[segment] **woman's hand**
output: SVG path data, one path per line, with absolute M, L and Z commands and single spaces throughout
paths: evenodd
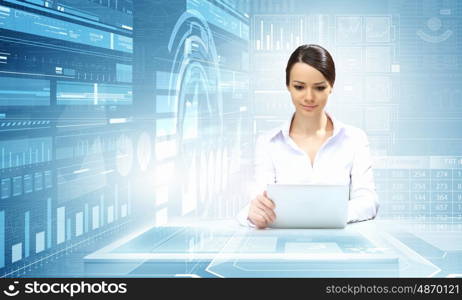
M 269 225 L 275 221 L 276 217 L 274 210 L 275 206 L 274 202 L 268 198 L 266 191 L 264 193 L 258 196 L 251 201 L 249 210 L 248 219 L 259 229 L 265 228 Z

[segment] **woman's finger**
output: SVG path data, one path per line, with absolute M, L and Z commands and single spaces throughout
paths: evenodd
M 263 218 L 263 222 L 265 222 L 265 225 L 271 222 L 271 218 L 270 217 L 266 212 L 265 210 L 258 207 L 255 207 L 254 213 L 258 216 L 262 217 Z
M 265 196 L 264 195 L 260 195 L 262 196 L 258 197 L 259 203 L 260 203 L 271 209 L 275 209 L 275 205 L 273 201 Z
M 267 216 L 269 216 L 271 224 L 274 221 L 276 217 L 274 210 L 263 205 L 259 204 L 258 203 L 257 207 L 265 212 Z
M 252 223 L 254 223 L 254 225 L 258 228 L 265 228 L 266 226 L 266 222 L 264 218 L 265 217 L 259 216 L 261 215 L 256 215 L 255 217 L 251 219 Z

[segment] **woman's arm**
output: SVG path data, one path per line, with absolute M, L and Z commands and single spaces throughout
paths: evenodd
M 237 218 L 240 224 L 246 226 L 253 226 L 253 225 L 248 219 L 247 220 L 250 206 L 250 201 L 254 200 L 258 195 L 262 195 L 265 190 L 268 183 L 275 183 L 275 172 L 273 163 L 271 157 L 268 137 L 265 135 L 260 135 L 256 141 L 255 150 L 255 154 L 253 166 L 254 168 L 254 176 L 253 181 L 251 184 L 249 196 L 249 203 L 238 213 Z
M 348 208 L 348 223 L 372 219 L 376 216 L 379 206 L 379 202 L 375 187 L 372 168 L 372 158 L 370 152 L 369 144 L 367 136 L 364 131 L 360 130 L 359 131 L 357 148 L 354 157 L 350 177 L 350 198 Z

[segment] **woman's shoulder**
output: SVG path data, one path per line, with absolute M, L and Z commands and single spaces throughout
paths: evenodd
M 364 130 L 359 127 L 356 126 L 351 124 L 347 121 L 337 119 L 335 115 L 330 112 L 325 111 L 329 117 L 330 117 L 334 124 L 334 132 L 341 133 L 340 135 L 344 138 L 351 139 L 362 139 L 366 138 L 367 140 L 367 136 Z
M 346 137 L 350 139 L 363 140 L 367 139 L 367 133 L 362 128 L 349 124 L 338 121 L 337 121 L 339 124 L 343 133 Z
M 257 135 L 257 141 L 262 143 L 265 142 L 269 143 L 270 142 L 274 140 L 280 134 L 282 134 L 282 126 L 281 125 L 265 130 Z

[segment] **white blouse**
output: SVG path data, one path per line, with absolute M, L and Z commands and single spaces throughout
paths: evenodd
M 335 119 L 330 113 L 326 112 L 327 116 L 333 121 L 333 135 L 326 140 L 316 154 L 313 167 L 308 155 L 298 147 L 289 135 L 290 126 L 293 116 L 281 126 L 259 136 L 256 143 L 254 169 L 255 167 L 255 176 L 250 200 L 254 199 L 258 194 L 262 194 L 268 183 L 303 184 L 350 184 L 350 195 L 348 209 L 348 223 L 375 218 L 379 207 L 379 203 L 373 178 L 372 165 L 372 160 L 367 136 L 363 130 L 343 123 Z M 248 204 L 237 214 L 238 221 L 243 225 L 253 225 L 247 219 L 250 204 Z

